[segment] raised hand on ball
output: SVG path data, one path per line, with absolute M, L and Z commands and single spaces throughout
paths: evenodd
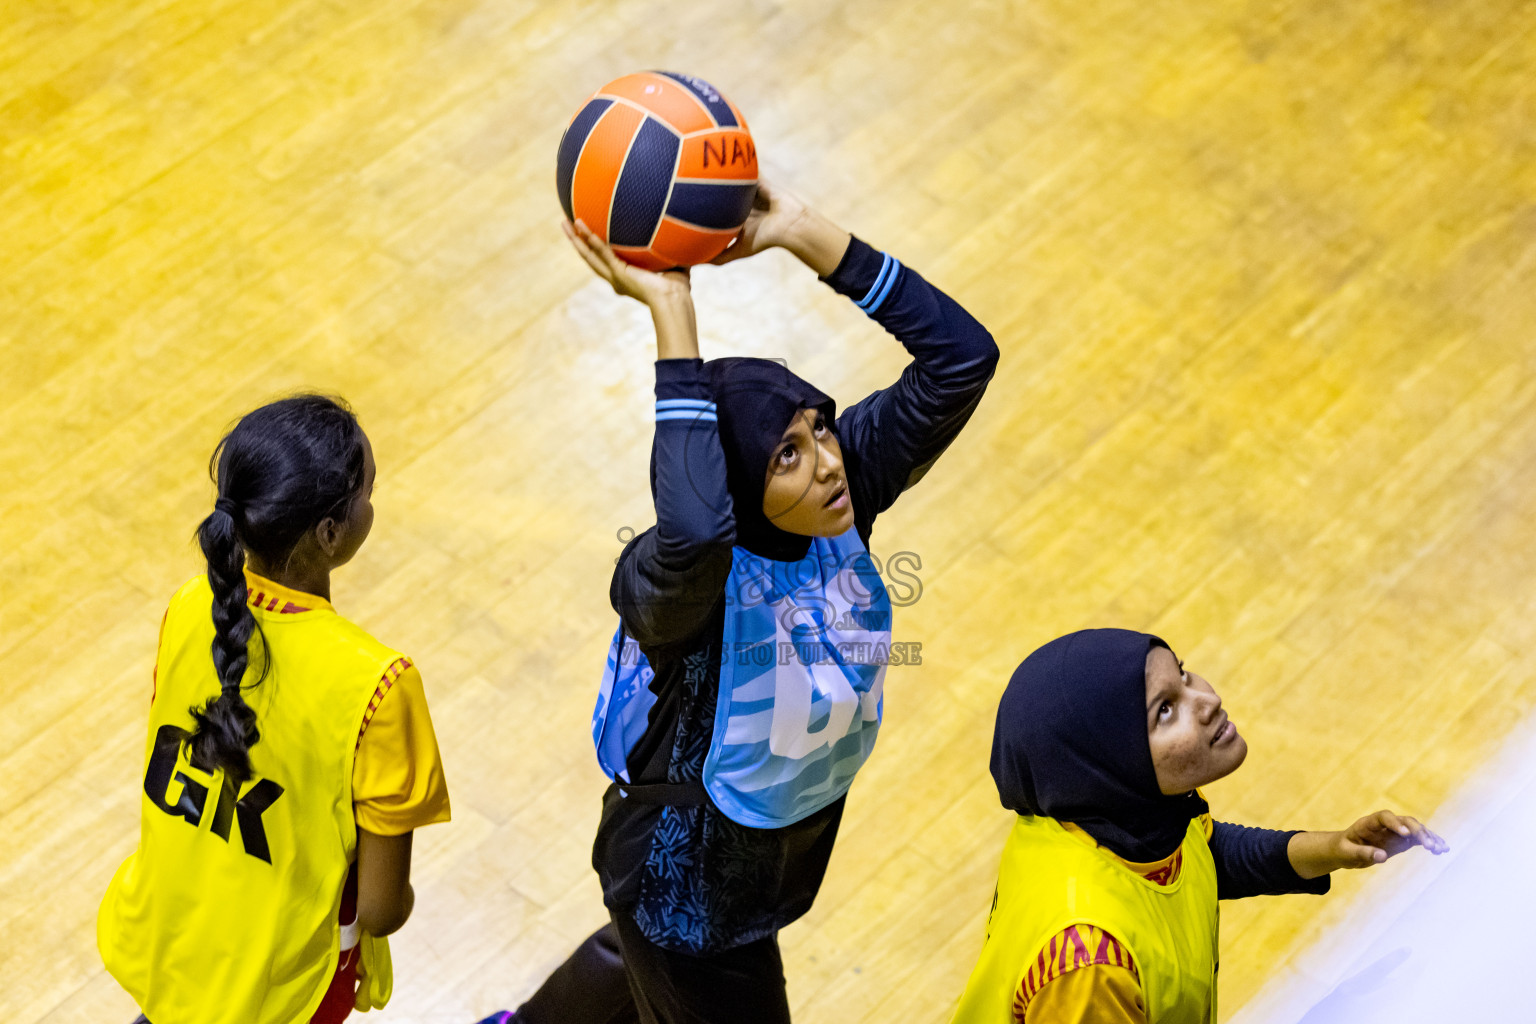
M 654 325 L 659 359 L 699 358 L 696 320 L 688 270 L 683 268 L 660 272 L 647 271 L 629 264 L 619 258 L 609 246 L 578 219 L 574 224 L 562 221 L 562 226 L 573 246 L 596 274 L 610 285 L 618 295 L 635 299 L 645 304 L 650 310 Z
M 578 219 L 575 223 L 562 220 L 562 228 L 578 253 L 598 276 L 608 283 L 618 295 L 635 299 L 654 309 L 658 304 L 691 299 L 691 290 L 688 268 L 680 268 L 659 272 L 645 270 L 627 263 L 616 255 L 610 246 Z
M 791 239 L 796 228 L 801 226 L 809 211 L 805 203 L 789 191 L 773 187 L 766 180 L 760 180 L 754 198 L 753 207 L 740 233 L 728 248 L 711 262 L 715 264 L 722 264 L 753 255 L 772 247 L 785 246 Z
M 727 249 L 711 262 L 718 265 L 751 256 L 774 247 L 783 247 L 824 277 L 830 275 L 837 266 L 847 248 L 850 237 L 848 233 L 808 206 L 797 196 L 787 190 L 759 179 L 752 210 L 738 236 Z

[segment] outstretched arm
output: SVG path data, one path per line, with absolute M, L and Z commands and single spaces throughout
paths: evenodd
M 652 474 L 657 526 L 639 535 L 624 549 L 610 586 L 610 598 L 628 633 L 645 646 L 659 646 L 683 640 L 698 630 L 719 597 L 729 574 L 735 529 L 714 403 L 704 378 L 687 270 L 653 273 L 623 263 L 604 242 L 579 222 L 563 224 L 568 238 L 588 265 L 620 295 L 642 301 L 651 311 L 657 339 L 655 429 L 652 452 Z
M 906 348 L 913 358 L 895 383 L 865 398 L 839 415 L 837 429 L 847 459 L 856 508 L 868 523 L 926 474 L 970 419 L 995 371 L 1000 352 L 988 331 L 951 298 L 895 259 L 855 239 L 827 284 L 852 299 Z
M 1278 831 L 1214 821 L 1209 844 L 1216 865 L 1219 899 L 1298 893 L 1324 894 L 1330 889 L 1329 875 L 1333 870 L 1373 866 L 1417 844 L 1438 855 L 1449 848 L 1443 840 L 1414 819 L 1384 811 L 1362 818 L 1343 832 Z
M 578 219 L 574 224 L 562 220 L 562 229 L 578 253 L 595 274 L 611 286 L 616 294 L 641 302 L 650 310 L 655 328 L 659 360 L 678 358 L 698 359 L 699 355 L 696 321 L 688 270 L 684 268 L 659 273 L 644 270 L 625 263 L 615 255 L 610 247 Z
M 1397 815 L 1386 809 L 1361 818 L 1346 830 L 1330 832 L 1298 832 L 1290 838 L 1287 849 L 1289 861 L 1298 875 L 1304 878 L 1323 877 L 1335 870 L 1371 867 L 1417 845 L 1436 855 L 1446 852 L 1449 845 L 1415 818 Z
M 701 628 L 720 599 L 732 566 L 735 527 L 716 415 L 699 359 L 665 359 L 656 361 L 656 423 L 651 457 L 656 526 L 635 538 L 621 554 L 610 588 L 610 600 L 629 634 L 645 647 L 660 647 L 690 638 Z
M 738 241 L 714 262 L 726 263 L 777 245 L 791 251 L 837 292 L 850 298 L 903 345 L 913 357 L 897 382 L 842 411 L 836 429 L 848 468 L 855 513 L 866 524 L 891 505 L 900 493 L 920 480 L 968 421 L 996 368 L 1000 352 L 988 331 L 948 296 L 894 258 L 856 239 L 787 191 L 762 182 L 755 207 Z
M 1266 829 L 1214 821 L 1208 841 L 1216 868 L 1218 898 L 1228 900 L 1263 895 L 1280 895 L 1296 893 L 1324 894 L 1330 887 L 1327 877 L 1316 879 L 1301 876 L 1292 866 L 1287 854 L 1287 846 L 1292 837 L 1300 833 Z

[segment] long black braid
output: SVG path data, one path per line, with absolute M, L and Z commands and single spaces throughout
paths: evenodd
M 211 652 L 221 691 L 202 706 L 189 709 L 196 726 L 188 736 L 191 761 L 208 772 L 221 769 L 237 788 L 253 775 L 248 751 L 260 738 L 255 711 L 245 701 L 242 689 L 259 685 L 269 671 L 265 642 L 253 646 L 252 637 L 261 635 L 259 625 L 247 604 L 248 592 L 244 571 L 247 550 L 254 552 L 268 564 L 282 564 L 302 537 L 327 517 L 341 517 L 362 487 L 364 474 L 363 433 L 352 411 L 341 401 L 322 395 L 298 395 L 265 405 L 244 416 L 218 444 L 209 466 L 219 491 L 214 510 L 198 527 L 197 538 L 207 561 L 207 577 L 213 593 L 212 618 L 216 629 Z M 245 683 L 254 647 L 261 668 L 255 680 Z

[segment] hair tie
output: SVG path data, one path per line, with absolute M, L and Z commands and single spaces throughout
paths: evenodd
M 215 512 L 222 512 L 228 515 L 232 518 L 236 518 L 239 508 L 235 501 L 226 497 L 220 496 L 216 501 L 214 506 Z

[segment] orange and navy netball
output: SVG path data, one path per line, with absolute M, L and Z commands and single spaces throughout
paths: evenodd
M 557 152 L 557 191 L 567 219 L 581 220 L 628 262 L 652 271 L 708 262 L 724 250 L 748 218 L 757 186 L 758 168 L 754 143 L 741 112 L 710 84 L 690 75 L 659 71 L 630 74 L 606 84 L 585 103 L 568 126 Z

